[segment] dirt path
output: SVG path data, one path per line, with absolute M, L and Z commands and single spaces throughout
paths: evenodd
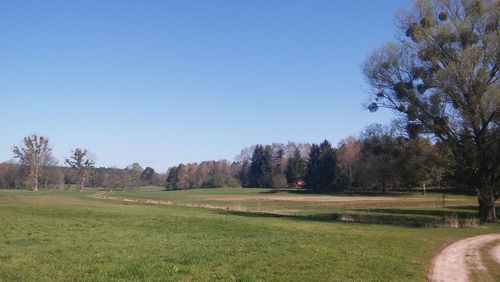
M 469 281 L 469 273 L 470 268 L 481 271 L 487 271 L 481 260 L 480 249 L 486 244 L 500 240 L 500 233 L 492 234 L 477 236 L 458 241 L 450 245 L 441 251 L 434 259 L 428 277 L 428 281 Z M 492 257 L 496 258 L 500 258 L 500 242 L 499 245 L 493 248 L 491 252 Z
M 497 246 L 492 249 L 491 254 L 493 259 L 499 264 L 500 264 L 500 242 Z

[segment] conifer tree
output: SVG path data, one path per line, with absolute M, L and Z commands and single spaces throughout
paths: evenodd
M 254 150 L 253 154 L 251 158 L 250 171 L 250 180 L 251 186 L 258 188 L 272 187 L 273 165 L 272 150 L 270 146 L 257 145 Z
M 327 190 L 334 190 L 337 178 L 337 165 L 336 150 L 334 149 L 329 141 L 325 139 L 320 145 L 320 153 L 321 151 L 320 160 L 319 172 L 320 178 L 320 188 Z
M 294 184 L 297 180 L 302 179 L 304 178 L 305 174 L 306 163 L 305 162 L 301 155 L 300 150 L 296 149 L 295 150 L 293 154 L 288 160 L 285 172 L 288 184 Z
M 319 145 L 315 144 L 312 144 L 307 162 L 307 166 L 305 178 L 305 184 L 306 188 L 316 190 L 320 188 L 320 173 L 319 169 L 321 157 L 321 153 Z

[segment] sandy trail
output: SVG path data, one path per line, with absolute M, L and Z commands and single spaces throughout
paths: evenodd
M 461 240 L 451 244 L 440 252 L 434 259 L 428 277 L 429 281 L 469 281 L 469 268 L 472 267 L 478 270 L 486 270 L 481 260 L 480 249 L 486 244 L 500 240 L 500 233 L 492 234 L 477 236 Z M 500 259 L 500 244 L 492 249 L 491 252 L 492 257 Z
M 500 242 L 496 247 L 492 248 L 491 253 L 492 258 L 499 264 L 500 264 Z

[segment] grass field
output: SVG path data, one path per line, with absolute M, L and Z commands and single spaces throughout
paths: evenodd
M 168 201 L 172 204 L 183 206 L 214 208 L 236 212 L 240 214 L 251 213 L 256 213 L 285 216 L 308 219 L 353 221 L 367 223 L 380 223 L 418 227 L 439 226 L 451 223 L 444 221 L 454 220 L 464 224 L 477 222 L 475 218 L 477 211 L 477 201 L 476 197 L 457 195 L 446 195 L 444 202 L 442 194 L 431 193 L 426 195 L 416 194 L 369 195 L 315 194 L 305 190 L 237 189 L 226 188 L 222 189 L 202 189 L 164 192 L 159 188 L 150 188 L 120 192 L 104 193 L 104 197 L 119 199 L 148 199 Z
M 500 225 L 496 224 L 472 228 L 418 228 L 400 222 L 399 218 L 421 218 L 423 222 L 438 222 L 448 214 L 457 214 L 460 218 L 474 215 L 474 197 L 450 196 L 446 207 L 441 206 L 440 195 L 364 196 L 336 196 L 305 194 L 294 191 L 281 192 L 259 189 L 213 189 L 167 192 L 152 188 L 124 192 L 107 192 L 100 195 L 122 198 L 113 200 L 93 198 L 97 190 L 89 189 L 83 193 L 71 191 L 47 191 L 37 192 L 0 190 L 0 280 L 198 280 L 250 281 L 263 280 L 324 281 L 369 280 L 408 280 L 423 281 L 433 256 L 444 244 L 467 236 L 500 231 Z M 350 214 L 376 218 L 378 223 L 339 222 L 331 219 L 333 214 Z M 124 202 L 123 198 L 164 200 L 164 205 Z M 387 221 L 392 217 L 396 224 Z

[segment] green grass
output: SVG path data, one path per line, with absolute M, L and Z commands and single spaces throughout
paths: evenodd
M 463 229 L 439 228 L 418 228 L 380 224 L 345 223 L 304 217 L 276 217 L 250 213 L 236 213 L 229 210 L 194 208 L 180 206 L 150 205 L 92 198 L 93 189 L 82 193 L 67 191 L 49 191 L 37 192 L 0 190 L 0 281 L 27 280 L 203 280 L 249 281 L 264 280 L 323 281 L 370 280 L 408 280 L 423 281 L 433 256 L 444 244 L 467 236 L 500 231 L 499 224 Z M 126 197 L 162 198 L 184 203 L 206 202 L 206 197 L 230 195 L 265 195 L 270 191 L 251 189 L 213 189 L 169 192 L 147 189 L 135 191 L 110 193 Z M 416 210 L 435 209 L 426 205 L 409 207 Z M 405 202 L 411 202 L 411 196 L 404 196 Z M 301 203 L 314 209 L 314 203 Z M 356 202 L 352 209 L 361 209 Z M 317 208 L 326 212 L 327 207 Z
M 410 226 L 438 226 L 443 224 L 446 217 L 455 217 L 463 221 L 476 218 L 477 212 L 477 201 L 476 197 L 457 195 L 447 195 L 444 207 L 442 194 L 430 193 L 425 195 L 417 194 L 401 194 L 389 196 L 373 195 L 312 194 L 303 190 L 285 190 L 226 188 L 220 189 L 202 189 L 175 191 L 163 191 L 159 188 L 150 187 L 150 188 L 119 192 L 105 193 L 109 196 L 144 199 L 158 199 L 167 200 L 182 206 L 209 206 L 240 212 L 258 212 L 328 220 L 346 218 L 359 222 L 396 224 Z

